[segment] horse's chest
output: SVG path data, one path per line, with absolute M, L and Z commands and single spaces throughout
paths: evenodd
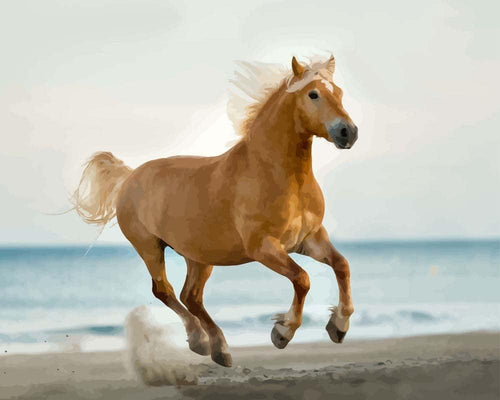
M 309 211 L 304 211 L 301 213 L 296 215 L 290 219 L 287 227 L 282 237 L 281 242 L 285 250 L 289 251 L 293 251 L 314 228 L 315 227 L 317 218 Z

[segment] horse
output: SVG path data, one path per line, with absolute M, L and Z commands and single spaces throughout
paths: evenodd
M 86 222 L 103 226 L 116 216 L 120 229 L 143 260 L 151 276 L 153 295 L 181 317 L 185 327 L 189 349 L 201 355 L 210 355 L 215 363 L 230 368 L 232 359 L 223 333 L 203 305 L 203 291 L 214 265 L 236 265 L 256 261 L 292 281 L 294 296 L 288 312 L 276 315 L 271 334 L 272 343 L 279 349 L 285 348 L 301 324 L 303 307 L 310 285 L 308 274 L 289 256 L 290 252 L 306 255 L 333 268 L 339 288 L 339 304 L 332 308 L 326 329 L 333 342 L 341 344 L 349 327 L 349 320 L 354 311 L 351 295 L 349 262 L 332 244 L 322 223 L 325 207 L 323 195 L 312 169 L 312 144 L 314 136 L 326 139 L 340 149 L 350 149 L 358 138 L 358 129 L 342 105 L 343 90 L 334 83 L 335 57 L 302 64 L 293 56 L 290 68 L 279 73 L 264 64 L 246 64 L 247 75 L 240 73 L 233 83 L 253 101 L 243 107 L 241 96 L 230 99 L 228 109 L 241 137 L 227 152 L 213 157 L 177 156 L 152 160 L 133 170 L 109 152 L 95 153 L 87 163 L 73 198 L 74 208 Z M 178 301 L 166 274 L 164 252 L 167 246 L 185 258 L 188 272 Z

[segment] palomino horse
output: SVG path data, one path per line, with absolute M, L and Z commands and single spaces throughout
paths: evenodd
M 133 170 L 108 152 L 97 153 L 89 160 L 73 199 L 76 210 L 87 222 L 104 225 L 116 215 L 121 230 L 143 259 L 152 278 L 152 290 L 155 296 L 179 315 L 185 325 L 190 349 L 199 354 L 208 355 L 219 365 L 231 366 L 232 360 L 223 333 L 203 306 L 203 291 L 214 265 L 236 265 L 256 260 L 292 282 L 295 293 L 289 312 L 276 315 L 271 337 L 275 346 L 281 349 L 285 347 L 301 324 L 304 301 L 310 286 L 308 274 L 288 255 L 294 252 L 309 256 L 332 267 L 339 286 L 339 304 L 334 308 L 326 328 L 332 341 L 341 344 L 349 325 L 349 318 L 353 312 L 348 261 L 333 247 L 322 223 L 325 207 L 322 192 L 313 174 L 311 153 L 313 136 L 323 137 L 340 149 L 349 149 L 357 139 L 357 129 L 342 105 L 342 91 L 333 81 L 335 62 L 333 56 L 326 61 L 303 65 L 292 58 L 292 71 L 280 76 L 273 87 L 255 88 L 265 72 L 265 67 L 246 64 L 252 76 L 241 76 L 236 84 L 258 102 L 246 107 L 239 129 L 242 137 L 231 149 L 221 155 L 213 157 L 178 156 L 150 161 Z M 168 245 L 186 259 L 187 275 L 179 302 L 167 278 L 164 261 L 164 250 Z

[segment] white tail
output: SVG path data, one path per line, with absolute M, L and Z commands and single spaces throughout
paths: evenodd
M 116 204 L 119 191 L 123 183 L 133 170 L 115 157 L 109 152 L 97 152 L 88 161 L 82 174 L 80 182 L 71 199 L 75 209 L 86 223 L 104 226 L 116 215 Z

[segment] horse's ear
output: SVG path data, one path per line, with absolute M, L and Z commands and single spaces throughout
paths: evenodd
M 305 70 L 305 69 L 297 60 L 294 55 L 291 62 L 292 66 L 292 69 L 295 77 L 300 78 L 301 78 Z
M 326 64 L 326 66 L 327 70 L 333 74 L 335 70 L 335 59 L 333 55 L 332 54 Z

